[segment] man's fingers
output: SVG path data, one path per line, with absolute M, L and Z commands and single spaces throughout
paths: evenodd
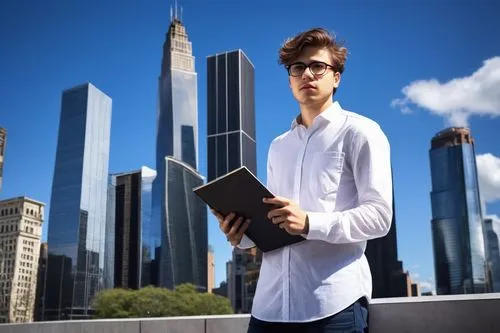
M 238 229 L 243 221 L 243 217 L 239 217 L 231 227 L 227 235 L 229 238 L 233 238 L 237 233 Z
M 289 213 L 288 209 L 285 207 L 281 208 L 279 208 L 269 211 L 267 216 L 269 219 L 273 219 L 274 217 L 284 215 L 288 215 Z
M 220 227 L 223 232 L 227 234 L 229 232 L 230 226 L 230 222 L 234 219 L 235 215 L 234 213 L 229 213 L 220 223 Z
M 276 196 L 272 198 L 263 198 L 263 202 L 265 203 L 272 204 L 280 206 L 285 206 L 290 204 L 292 202 L 288 199 L 283 197 L 277 196 Z
M 241 240 L 241 239 L 243 236 L 244 232 L 248 229 L 250 222 L 250 221 L 251 220 L 247 219 L 238 230 L 237 234 L 237 238 Z

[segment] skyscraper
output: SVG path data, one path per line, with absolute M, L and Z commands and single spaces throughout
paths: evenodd
M 207 116 L 208 182 L 243 165 L 256 175 L 256 144 L 255 121 L 254 72 L 254 66 L 242 50 L 230 51 L 207 57 Z
M 398 260 L 397 243 L 396 218 L 395 200 L 393 200 L 393 216 L 390 230 L 386 236 L 368 241 L 365 254 L 369 263 L 372 276 L 372 298 L 395 297 L 401 297 L 412 296 L 408 291 L 407 283 L 409 276 L 403 269 L 403 262 Z
M 221 53 L 207 57 L 207 116 L 208 180 L 210 181 L 244 165 L 253 173 L 257 174 L 256 165 L 255 105 L 254 90 L 254 66 L 244 52 L 240 49 Z M 235 312 L 250 312 L 261 263 L 262 253 L 256 249 L 243 250 L 236 248 L 233 251 L 233 260 L 230 279 L 228 277 L 228 292 Z
M 431 141 L 430 160 L 432 183 L 431 201 L 432 207 L 432 232 L 437 294 L 455 294 L 478 293 L 486 292 L 488 288 L 485 271 L 485 250 L 483 234 L 483 226 L 478 184 L 474 142 L 469 129 L 458 127 L 451 127 L 436 134 Z
M 208 252 L 208 235 L 206 205 L 194 194 L 193 189 L 203 184 L 204 178 L 192 167 L 188 164 L 171 157 L 165 157 L 166 173 L 166 191 L 164 200 L 168 203 L 166 210 L 166 222 L 163 226 L 160 271 L 160 281 L 162 286 L 172 288 L 183 283 L 192 283 L 201 291 L 207 291 L 207 284 L 208 274 L 207 270 Z
M 110 180 L 108 196 L 108 206 L 106 232 L 106 250 L 104 278 L 106 288 L 119 288 L 138 289 L 145 286 L 157 284 L 156 271 L 152 271 L 153 254 L 159 244 L 155 244 L 150 235 L 151 226 L 152 188 L 152 183 L 156 175 L 156 171 L 144 166 L 136 171 L 121 173 L 110 175 Z
M 42 226 L 44 219 L 44 203 L 25 197 L 18 197 L 0 201 L 0 322 L 33 322 L 36 300 L 36 286 L 40 245 L 40 241 L 42 234 Z
M 194 66 L 195 62 L 192 53 L 192 46 L 185 29 L 178 17 L 176 9 L 166 36 L 165 42 L 163 46 L 163 55 L 159 80 L 156 146 L 156 164 L 157 176 L 153 184 L 153 215 L 154 227 L 151 231 L 152 239 L 156 242 L 160 241 L 161 247 L 156 248 L 154 261 L 160 263 L 159 271 L 159 285 L 166 287 L 173 287 L 177 281 L 191 282 L 197 284 L 200 280 L 194 277 L 175 278 L 175 274 L 171 271 L 175 262 L 180 262 L 183 258 L 174 258 L 175 253 L 184 253 L 182 249 L 175 249 L 169 232 L 174 229 L 174 224 L 188 225 L 188 218 L 200 218 L 196 221 L 190 220 L 191 225 L 204 226 L 205 230 L 198 233 L 207 235 L 206 216 L 206 208 L 204 214 L 193 213 L 189 216 L 178 214 L 175 220 L 169 212 L 181 206 L 178 202 L 181 198 L 168 195 L 169 191 L 175 191 L 182 188 L 185 192 L 193 190 L 181 182 L 189 180 L 198 183 L 189 177 L 181 178 L 167 177 L 168 168 L 184 168 L 188 174 L 197 179 L 202 179 L 201 175 L 197 173 L 198 142 L 197 83 L 197 74 Z M 203 270 L 206 271 L 208 236 L 206 240 L 196 245 L 198 250 L 204 249 Z M 200 199 L 189 194 L 183 201 L 193 201 L 186 207 L 193 207 L 199 205 L 194 203 Z M 181 235 L 175 244 L 182 246 L 188 244 L 187 235 Z M 206 273 L 204 279 L 206 281 Z
M 92 313 L 92 298 L 103 286 L 104 252 L 106 213 L 108 164 L 109 158 L 112 99 L 89 83 L 63 91 L 51 200 L 48 233 L 48 258 L 44 305 L 44 320 L 55 320 L 88 318 Z
M 491 284 L 491 292 L 500 292 L 500 255 L 499 230 L 494 227 L 494 222 L 492 218 L 485 218 L 484 221 L 486 241 L 487 255 L 487 267 L 488 279 Z
M 3 168 L 5 149 L 6 145 L 7 133 L 5 129 L 0 127 L 0 192 L 2 188 L 3 174 Z

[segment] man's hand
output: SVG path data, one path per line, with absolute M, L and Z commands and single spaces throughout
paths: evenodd
M 267 204 L 271 204 L 278 207 L 268 212 L 268 217 L 274 224 L 278 224 L 280 228 L 285 229 L 289 234 L 296 235 L 307 234 L 309 230 L 309 225 L 307 213 L 300 208 L 297 204 L 286 198 L 282 197 L 276 197 L 272 198 L 264 198 L 263 202 Z
M 211 209 L 212 212 L 218 220 L 220 229 L 226 234 L 226 239 L 232 244 L 230 245 L 236 246 L 240 244 L 242 238 L 244 233 L 247 229 L 250 223 L 248 219 L 243 223 L 243 217 L 238 217 L 235 222 L 231 226 L 231 221 L 233 221 L 236 216 L 233 212 L 224 217 L 223 215 L 213 209 Z

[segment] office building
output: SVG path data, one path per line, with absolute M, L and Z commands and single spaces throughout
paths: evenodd
M 488 291 L 488 282 L 486 276 L 485 250 L 483 232 L 483 222 L 479 195 L 476 160 L 474 141 L 469 129 L 461 127 L 452 127 L 439 132 L 432 138 L 430 152 L 429 150 L 432 184 L 431 200 L 432 208 L 432 232 L 437 294 L 443 295 L 454 294 L 484 293 Z
M 212 293 L 212 291 L 215 287 L 215 262 L 214 251 L 212 246 L 209 246 L 208 251 L 208 259 L 207 266 L 208 264 L 207 270 L 208 274 L 207 287 L 207 292 Z
M 97 292 L 103 288 L 104 253 L 107 197 L 107 182 L 110 144 L 111 112 L 112 100 L 89 82 L 63 91 L 52 189 L 48 233 L 48 252 L 47 275 L 44 296 L 44 315 L 42 320 L 65 320 L 90 318 L 93 314 L 92 301 Z
M 206 290 L 207 274 L 207 264 L 208 234 L 206 222 L 206 210 L 200 199 L 192 195 L 193 184 L 201 184 L 202 176 L 197 172 L 198 146 L 197 74 L 195 70 L 195 59 L 192 53 L 192 46 L 184 26 L 179 18 L 176 7 L 163 47 L 163 53 L 159 81 L 156 144 L 156 164 L 157 176 L 153 184 L 153 221 L 152 237 L 155 242 L 160 241 L 161 247 L 155 253 L 154 261 L 159 263 L 158 272 L 158 284 L 163 287 L 172 288 L 180 282 L 190 282 Z M 177 234 L 175 230 L 183 230 L 187 224 L 197 229 Z M 195 256 L 186 261 L 177 255 L 187 255 L 187 251 Z M 169 193 L 186 194 L 188 197 L 178 197 Z M 188 263 L 203 266 L 187 268 Z M 174 174 L 185 175 L 182 177 L 173 177 Z M 191 244 L 194 239 L 199 243 Z
M 207 269 L 208 263 L 208 234 L 206 204 L 194 194 L 193 189 L 203 184 L 204 178 L 190 165 L 174 158 L 166 157 L 165 162 L 166 191 L 164 200 L 171 203 L 166 206 L 166 222 L 162 227 L 163 238 L 161 251 L 160 277 L 161 285 L 171 289 L 180 284 L 187 283 L 194 284 L 198 290 L 206 292 L 208 275 Z
M 257 176 L 256 157 L 255 106 L 254 67 L 244 51 L 238 50 L 220 53 L 207 57 L 207 135 L 208 163 L 207 168 L 208 182 L 242 166 L 246 166 L 253 174 Z M 228 289 L 227 293 L 232 303 L 234 311 L 246 313 L 250 311 L 262 258 L 262 253 L 256 249 L 243 250 L 236 248 L 233 251 L 233 261 L 227 285 Z
M 155 243 L 150 234 L 152 220 L 151 216 L 152 198 L 152 183 L 156 176 L 156 171 L 144 166 L 138 170 L 110 175 L 109 179 L 107 223 L 106 230 L 106 249 L 104 279 L 106 288 L 115 288 L 138 289 L 145 286 L 157 284 L 157 272 L 151 269 L 155 267 L 153 254 L 161 244 Z
M 44 221 L 44 203 L 25 197 L 18 197 L 0 201 L 0 322 L 20 323 L 33 321 L 35 311 L 40 245 L 40 241 L 42 234 L 42 225 Z
M 487 268 L 488 280 L 491 284 L 491 292 L 500 292 L 500 255 L 499 242 L 500 222 L 495 221 L 491 218 L 485 218 L 484 221 L 486 242 L 487 254 Z M 495 228 L 495 223 L 497 224 L 497 228 Z

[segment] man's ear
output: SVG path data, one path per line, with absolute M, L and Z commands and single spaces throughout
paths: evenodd
M 338 88 L 339 85 L 341 80 L 341 74 L 339 72 L 335 72 L 334 75 L 334 87 L 337 88 Z
M 291 87 L 291 80 L 289 75 L 288 77 L 288 81 L 290 89 Z

